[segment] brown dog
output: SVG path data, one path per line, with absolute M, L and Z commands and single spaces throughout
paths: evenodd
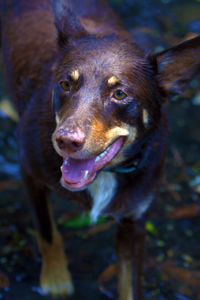
M 34 212 L 38 233 L 38 241 L 43 260 L 41 279 L 41 285 L 44 291 L 55 295 L 72 294 L 73 288 L 70 274 L 66 267 L 66 260 L 61 238 L 56 228 L 48 202 L 48 191 L 53 188 L 64 198 L 77 201 L 90 211 L 91 218 L 94 222 L 100 214 L 114 217 L 117 221 L 118 230 L 116 241 L 116 247 L 118 258 L 118 283 L 120 300 L 141 299 L 140 280 L 144 232 L 140 226 L 142 216 L 153 200 L 155 187 L 159 182 L 165 156 L 168 131 L 168 125 L 165 104 L 168 96 L 182 92 L 186 84 L 200 69 L 200 36 L 156 55 L 147 56 L 134 42 L 132 36 L 125 30 L 117 17 L 103 0 L 52 0 L 42 0 L 26 1 L 4 0 L 2 4 L 2 43 L 7 80 L 11 95 L 20 115 L 19 134 L 20 161 L 23 176 Z

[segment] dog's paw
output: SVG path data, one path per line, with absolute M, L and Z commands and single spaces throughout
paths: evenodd
M 58 269 L 58 266 L 52 264 L 51 268 L 47 267 L 48 266 L 43 265 L 40 280 L 41 287 L 44 293 L 47 294 L 51 294 L 55 296 L 60 296 L 69 295 L 73 294 L 74 290 L 70 272 L 69 272 L 65 266 L 60 266 Z

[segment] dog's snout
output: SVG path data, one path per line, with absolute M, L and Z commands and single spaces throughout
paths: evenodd
M 56 134 L 56 141 L 59 148 L 63 151 L 67 153 L 71 152 L 75 152 L 81 150 L 84 144 L 85 140 L 85 135 L 83 131 L 80 129 L 78 128 L 74 130 L 63 129 L 59 129 Z

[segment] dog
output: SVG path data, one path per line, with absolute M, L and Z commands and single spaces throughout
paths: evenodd
M 42 268 L 40 280 L 43 291 L 58 296 L 72 294 L 74 290 L 71 275 L 67 267 L 67 260 L 63 247 L 62 239 L 55 224 L 48 199 L 50 190 L 54 190 L 64 198 L 77 202 L 90 212 L 92 223 L 101 215 L 109 216 L 115 219 L 117 224 L 116 246 L 118 273 L 118 300 L 141 300 L 140 278 L 142 267 L 142 254 L 145 236 L 142 218 L 152 203 L 162 173 L 167 145 L 168 129 L 168 121 L 166 107 L 168 97 L 181 93 L 189 81 L 200 71 L 200 40 L 199 36 L 160 53 L 148 55 L 136 45 L 133 38 L 126 30 L 120 20 L 104 0 L 43 0 L 27 1 L 4 0 L 1 5 L 2 48 L 7 82 L 11 97 L 20 116 L 18 131 L 20 164 L 23 178 L 35 218 L 38 242 L 42 257 Z

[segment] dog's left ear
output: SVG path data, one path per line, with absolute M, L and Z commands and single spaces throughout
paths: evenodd
M 156 70 L 159 84 L 161 88 L 166 96 L 174 95 L 182 93 L 187 86 L 187 84 L 200 70 L 200 36 L 195 38 L 184 42 L 174 47 L 152 56 L 151 58 L 155 67 L 156 64 Z
M 58 42 L 59 46 L 63 46 L 64 45 L 71 39 L 73 39 L 87 34 L 78 17 L 74 13 L 71 1 L 65 0 L 52 0 L 52 7 L 55 24 L 57 30 Z

